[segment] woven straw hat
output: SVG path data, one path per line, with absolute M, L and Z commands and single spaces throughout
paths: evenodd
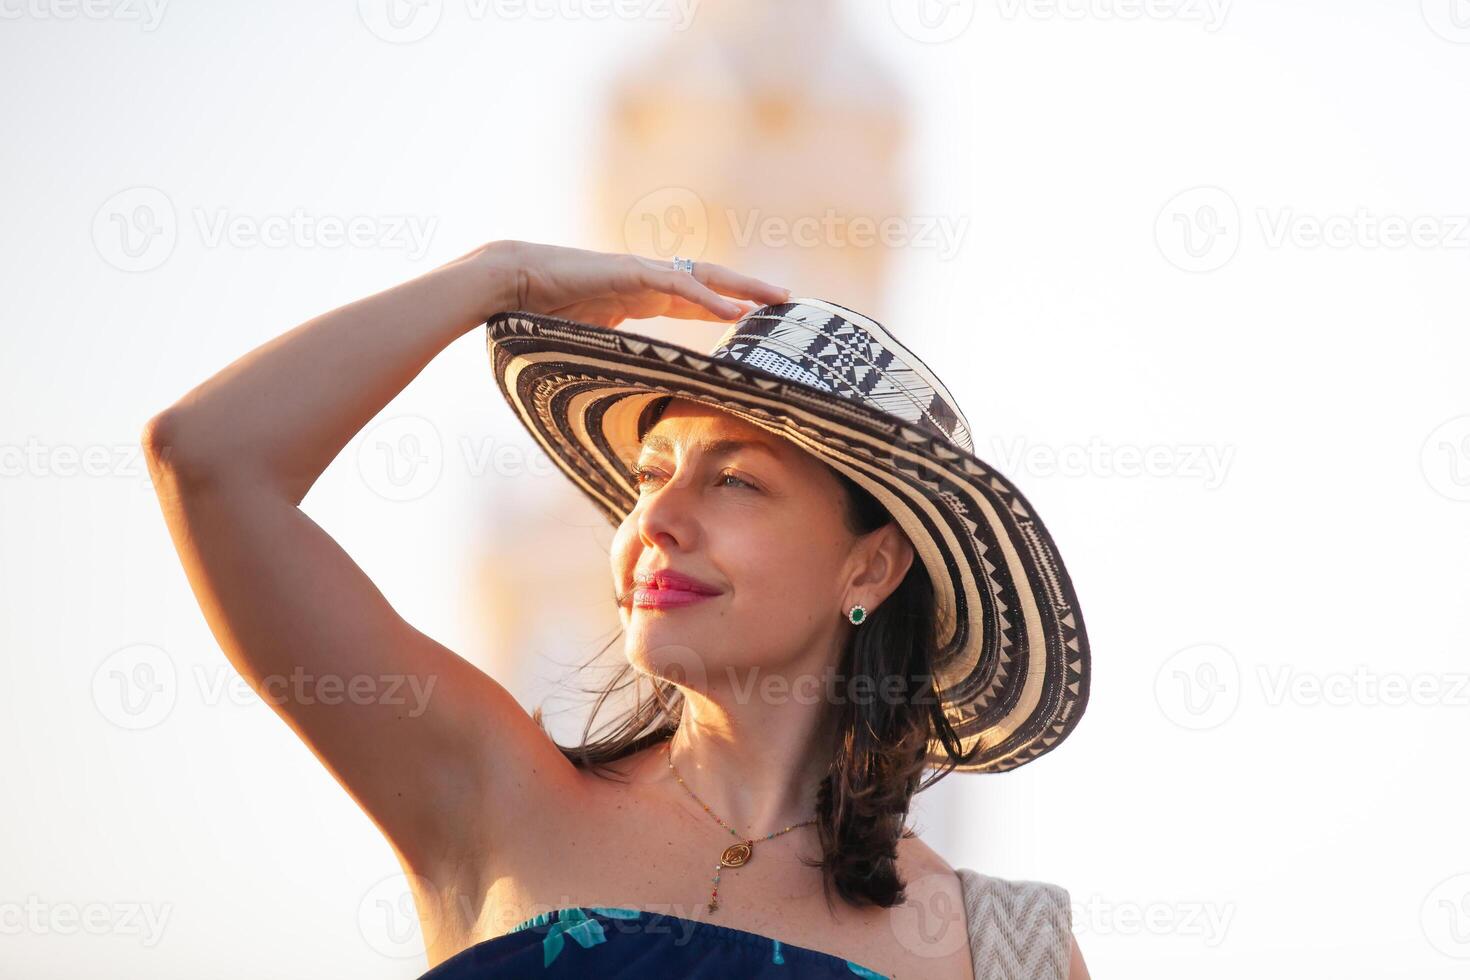
M 668 394 L 716 407 L 796 443 L 873 494 L 898 521 L 930 576 L 940 610 L 935 692 L 967 749 L 979 738 L 984 747 L 975 762 L 956 771 L 1000 772 L 1031 762 L 1059 744 L 1075 726 L 1087 704 L 1090 657 L 1081 610 L 1052 538 L 1018 488 L 973 453 L 972 430 L 950 393 L 928 367 L 884 326 L 852 310 L 817 298 L 794 298 L 750 311 L 730 326 L 708 354 L 630 332 L 521 311 L 499 312 L 485 323 L 494 379 L 516 415 L 551 458 L 615 526 L 635 507 L 637 495 L 629 470 L 640 442 L 639 421 L 649 403 Z M 936 741 L 929 756 L 936 765 L 943 753 Z

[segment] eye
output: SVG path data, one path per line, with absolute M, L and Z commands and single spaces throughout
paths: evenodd
M 631 469 L 630 474 L 635 489 L 641 491 L 647 484 L 645 477 L 657 477 L 657 471 L 641 466 L 636 466 Z M 725 481 L 732 481 L 740 487 L 754 490 L 758 489 L 755 485 L 745 480 L 729 470 L 722 471 L 719 478 L 722 486 L 730 485 Z
M 643 476 L 654 476 L 654 471 L 642 466 L 635 466 L 631 471 L 631 476 L 634 487 L 640 490 L 644 485 Z
M 733 473 L 729 471 L 725 471 L 720 474 L 722 479 L 734 480 L 734 481 L 744 487 L 751 489 L 756 489 L 753 485 Z

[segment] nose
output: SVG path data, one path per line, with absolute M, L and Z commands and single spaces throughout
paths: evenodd
M 688 467 L 681 467 L 668 478 L 642 492 L 635 510 L 638 532 L 646 546 L 689 549 L 698 539 L 697 494 L 698 487 L 693 485 Z

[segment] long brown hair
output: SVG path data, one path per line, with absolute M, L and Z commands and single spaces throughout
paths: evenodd
M 932 584 L 923 563 L 916 558 L 898 588 L 853 631 L 835 675 L 842 682 L 864 677 L 881 696 L 845 696 L 830 706 L 837 734 L 831 765 L 818 790 L 817 827 L 824 856 L 804 863 L 822 869 L 824 890 L 830 903 L 832 889 L 851 904 L 892 907 L 905 901 L 904 885 L 897 872 L 897 840 L 915 835 L 904 824 L 913 797 L 982 750 L 978 743 L 967 752 L 935 697 L 936 643 L 936 605 Z M 678 728 L 685 696 L 674 681 L 645 674 L 625 661 L 605 686 L 582 691 L 596 695 L 578 746 L 555 745 L 572 764 L 608 778 L 616 778 L 610 764 L 672 737 Z M 860 537 L 893 521 L 891 514 L 869 493 L 844 474 L 833 470 L 844 490 L 842 505 L 847 528 Z M 594 722 L 610 698 L 633 685 L 633 704 L 603 727 L 604 736 L 592 738 Z M 664 396 L 648 405 L 638 426 L 639 439 L 661 414 L 673 396 Z M 940 765 L 922 782 L 929 746 L 936 741 L 945 750 Z M 621 637 L 621 632 L 578 669 L 585 670 Z M 535 707 L 531 716 L 544 731 L 543 707 Z

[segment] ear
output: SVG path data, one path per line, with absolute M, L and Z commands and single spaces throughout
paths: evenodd
M 895 590 L 907 574 L 915 558 L 913 545 L 896 521 L 892 521 L 862 537 L 857 551 L 861 561 L 849 583 L 843 602 L 848 606 L 856 602 L 861 602 L 870 613 L 878 608 Z

